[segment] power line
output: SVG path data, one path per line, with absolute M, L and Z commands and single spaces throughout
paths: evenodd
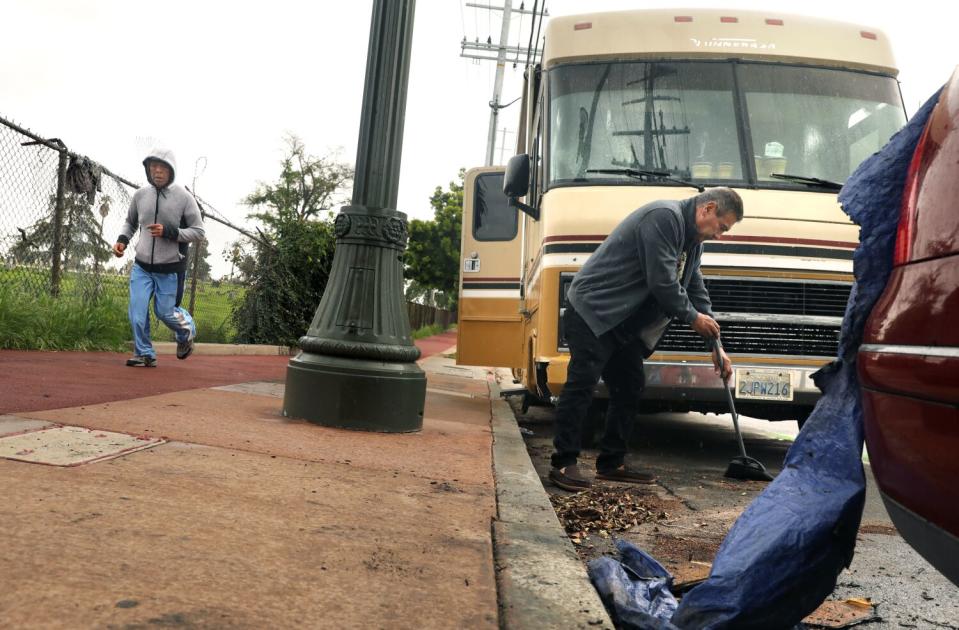
M 543 21 L 544 15 L 548 15 L 544 0 L 544 5 L 540 12 L 539 17 L 537 24 L 536 31 L 536 37 L 535 41 L 538 43 L 540 40 L 540 31 Z M 538 49 L 538 54 L 541 58 L 543 51 L 542 49 Z M 533 60 L 535 64 L 536 59 L 536 55 L 535 54 Z M 534 15 L 534 20 L 536 19 Z M 532 49 L 535 51 L 536 49 Z
M 478 41 L 468 42 L 465 35 L 461 43 L 461 56 L 467 58 L 496 61 L 496 71 L 493 90 L 493 97 L 489 103 L 491 109 L 485 165 L 492 165 L 495 153 L 498 112 L 506 106 L 500 104 L 505 62 L 510 61 L 515 65 L 520 62 L 520 55 L 524 52 L 520 45 L 512 46 L 508 44 L 510 32 L 510 21 L 512 13 L 533 15 L 533 23 L 536 18 L 536 5 L 533 12 L 526 10 L 524 2 L 518 9 L 512 9 L 512 0 L 504 0 L 503 6 L 483 5 L 467 2 L 468 7 L 488 9 L 491 15 L 493 11 L 502 11 L 501 33 L 497 45 L 493 43 L 490 35 L 485 43 Z M 532 50 L 532 41 L 526 51 L 528 60 Z M 540 22 L 546 12 L 545 7 L 539 12 Z M 533 28 L 531 22 L 531 34 Z
M 533 16 L 530 31 L 530 36 L 528 45 L 527 49 L 526 64 L 524 64 L 528 67 L 534 39 L 534 26 L 536 22 L 536 15 L 538 7 L 538 0 L 534 0 L 533 12 Z
M 538 44 L 539 40 L 539 29 L 543 20 L 543 16 L 546 12 L 545 1 L 542 10 L 539 14 L 537 22 L 537 12 L 539 0 L 534 0 L 533 12 L 533 16 L 530 31 L 530 37 L 527 49 L 526 66 L 529 66 L 531 54 L 533 50 L 534 36 L 534 30 L 536 31 L 535 40 Z M 535 55 L 533 60 L 535 64 Z

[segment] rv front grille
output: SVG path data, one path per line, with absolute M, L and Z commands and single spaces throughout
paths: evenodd
M 835 357 L 838 349 L 839 326 L 832 326 L 762 322 L 720 321 L 723 345 L 727 353 L 773 355 Z M 656 348 L 656 352 L 707 352 L 703 339 L 688 326 L 674 322 Z
M 839 317 L 843 317 L 851 288 L 850 284 L 826 283 L 811 281 L 769 281 L 757 279 L 717 278 L 706 277 L 705 281 L 714 312 L 757 316 L 768 315 Z M 834 325 L 780 321 L 787 318 L 778 317 L 776 322 L 720 320 L 724 347 L 731 353 L 737 353 L 800 356 L 835 357 L 838 349 L 839 324 Z M 705 352 L 705 347 L 701 338 L 686 325 L 674 322 L 658 345 L 657 352 Z M 560 313 L 567 307 L 566 292 L 573 277 L 573 273 L 565 272 L 560 275 Z M 562 318 L 560 316 L 558 345 L 560 350 L 568 350 Z
M 750 279 L 715 278 L 705 277 L 705 284 L 708 291 L 714 312 L 731 312 L 757 314 L 781 314 L 843 317 L 851 288 L 850 284 L 827 283 L 808 281 L 770 281 Z

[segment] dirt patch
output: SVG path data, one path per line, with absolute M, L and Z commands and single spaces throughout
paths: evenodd
M 661 532 L 657 532 L 653 537 L 653 544 L 652 555 L 665 565 L 674 565 L 678 566 L 690 562 L 696 562 L 711 563 L 715 557 L 721 542 L 722 538 L 710 537 L 681 536 Z
M 595 486 L 589 490 L 573 495 L 550 495 L 550 500 L 560 520 L 583 561 L 609 553 L 613 550 L 612 540 L 615 535 L 635 530 L 645 524 L 661 522 L 670 518 L 673 511 L 685 509 L 679 501 L 659 496 L 649 489 L 642 489 L 632 486 Z
M 430 483 L 433 487 L 433 491 L 437 492 L 460 493 L 465 492 L 453 484 L 448 482 L 443 482 L 431 481 Z

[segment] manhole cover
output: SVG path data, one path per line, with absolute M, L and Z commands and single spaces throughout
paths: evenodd
M 87 429 L 82 427 L 59 426 L 0 438 L 0 457 L 19 461 L 59 466 L 74 466 L 114 458 L 161 444 L 167 441 L 161 438 L 144 438 L 113 432 Z

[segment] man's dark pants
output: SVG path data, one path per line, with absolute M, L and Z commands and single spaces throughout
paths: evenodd
M 175 306 L 180 307 L 181 305 L 185 287 L 185 282 L 186 270 L 178 270 L 177 273 L 177 289 L 175 302 Z
M 643 367 L 644 346 L 639 339 L 635 318 L 631 318 L 597 338 L 581 316 L 570 307 L 564 313 L 565 332 L 570 351 L 566 383 L 560 395 L 556 416 L 555 451 L 551 458 L 553 468 L 561 468 L 577 463 L 586 418 L 595 387 L 601 376 L 607 387 L 609 398 L 604 435 L 600 443 L 600 454 L 597 459 L 597 470 L 612 470 L 623 464 L 627 449 L 627 443 L 638 408 L 640 398 L 645 382 Z

